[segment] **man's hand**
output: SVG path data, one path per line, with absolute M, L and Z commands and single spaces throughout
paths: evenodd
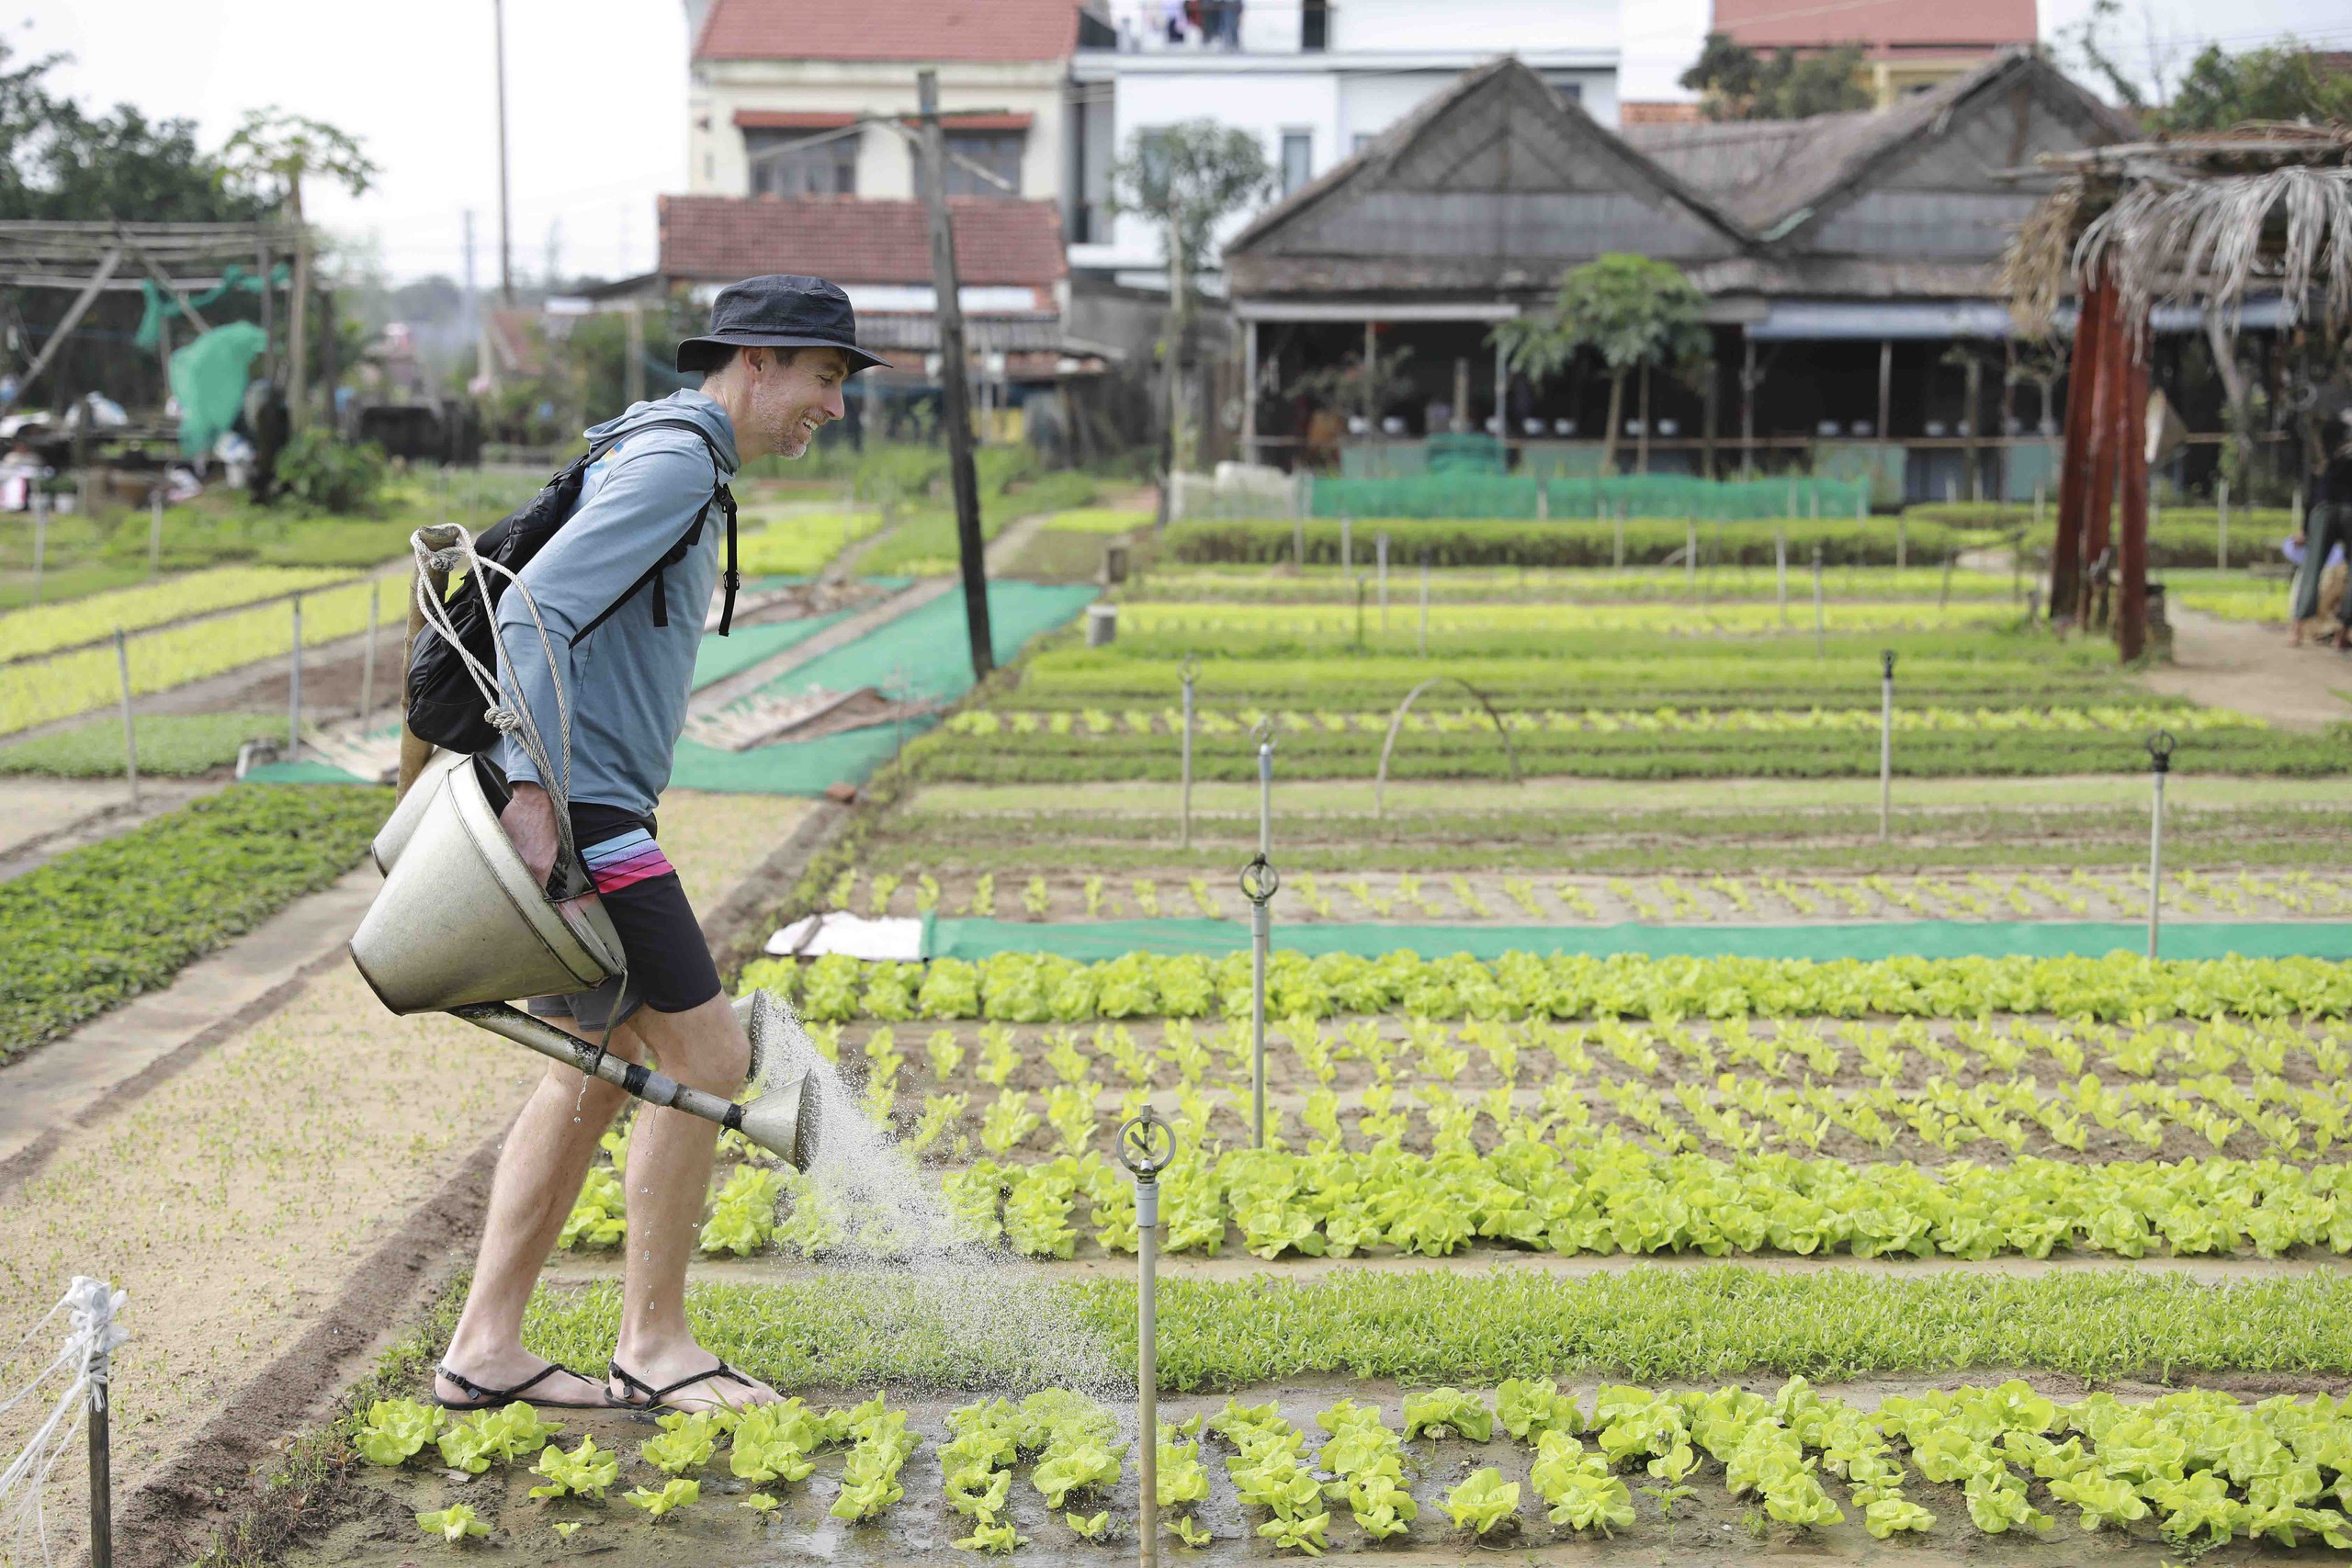
M 553 801 L 546 790 L 535 782 L 514 781 L 511 799 L 500 816 L 501 824 L 537 886 L 546 887 L 560 845 Z

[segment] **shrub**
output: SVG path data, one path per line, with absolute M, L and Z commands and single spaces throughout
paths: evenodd
M 310 512 L 347 513 L 367 511 L 374 505 L 388 471 L 384 453 L 373 444 L 349 445 L 329 432 L 313 428 L 294 435 L 277 456 L 274 470 L 278 482 L 296 504 Z

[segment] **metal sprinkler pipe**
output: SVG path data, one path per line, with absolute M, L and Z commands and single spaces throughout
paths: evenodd
M 1182 686 L 1182 781 L 1180 816 L 1180 847 L 1189 849 L 1192 842 L 1192 815 L 1191 810 L 1197 660 L 1187 652 L 1181 666 Z
M 1137 1438 L 1139 1452 L 1139 1534 L 1141 1568 L 1158 1568 L 1156 1283 L 1159 1192 L 1157 1177 L 1172 1160 L 1175 1150 L 1174 1132 L 1148 1101 L 1139 1113 L 1120 1127 L 1115 1145 L 1120 1161 L 1135 1180 L 1138 1258 L 1138 1294 Z
M 1882 651 L 1883 670 L 1883 691 L 1881 773 L 1882 797 L 1879 839 L 1882 843 L 1887 842 L 1890 837 L 1891 796 L 1892 717 L 1894 708 L 1894 675 L 1896 655 L 1893 649 Z
M 1816 544 L 1814 547 L 1812 558 L 1813 596 L 1815 617 L 1816 660 L 1826 657 L 1826 624 L 1823 573 L 1824 554 L 1822 545 Z
M 1246 865 L 1240 875 L 1240 887 L 1252 905 L 1252 1148 L 1264 1148 L 1266 1142 L 1266 1084 L 1265 1051 L 1267 1008 L 1267 976 L 1271 940 L 1270 901 L 1281 886 L 1279 871 L 1261 853 Z
M 2177 743 L 2168 731 L 2159 729 L 2144 742 L 2151 757 L 2153 783 L 2150 871 L 2147 923 L 2147 955 L 2151 960 L 2158 958 L 2165 787 L 2171 757 Z

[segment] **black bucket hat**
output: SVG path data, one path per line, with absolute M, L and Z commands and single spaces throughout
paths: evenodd
M 888 365 L 888 361 L 857 347 L 854 309 L 846 294 L 838 287 L 820 278 L 793 275 L 763 275 L 726 286 L 714 299 L 707 333 L 681 342 L 674 361 L 681 374 L 707 370 L 723 360 L 726 350 L 741 347 L 833 347 L 846 355 L 850 372 Z

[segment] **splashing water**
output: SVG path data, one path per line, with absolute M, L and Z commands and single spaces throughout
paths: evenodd
M 938 1343 L 963 1371 L 953 1380 L 958 1387 L 1021 1393 L 1055 1385 L 1106 1395 L 1134 1390 L 1135 1376 L 1080 1320 L 1073 1303 L 1046 1278 L 1007 1251 L 976 1241 L 950 1213 L 936 1179 L 925 1174 L 886 1125 L 876 1123 L 831 1062 L 816 1049 L 788 1002 L 765 992 L 773 1014 L 754 1017 L 755 1092 L 763 1093 L 808 1074 L 819 1138 L 810 1168 L 797 1186 L 795 1200 L 833 1221 L 822 1260 L 831 1269 L 867 1275 L 891 1288 L 871 1292 L 876 1332 Z

